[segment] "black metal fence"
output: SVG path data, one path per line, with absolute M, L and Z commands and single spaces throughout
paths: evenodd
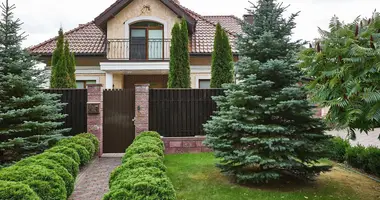
M 41 91 L 48 93 L 61 94 L 61 103 L 68 103 L 63 109 L 63 113 L 69 115 L 65 119 L 64 128 L 71 128 L 71 132 L 66 135 L 74 135 L 88 131 L 87 130 L 87 89 L 45 89 Z
M 149 130 L 158 131 L 162 136 L 169 137 L 188 137 L 200 135 L 204 135 L 203 124 L 207 122 L 216 109 L 216 104 L 211 97 L 221 95 L 223 94 L 223 89 L 151 89 L 149 93 Z

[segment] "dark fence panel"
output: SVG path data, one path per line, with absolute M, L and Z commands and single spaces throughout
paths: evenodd
M 169 137 L 187 137 L 199 135 L 204 135 L 203 126 L 211 116 L 216 109 L 216 104 L 211 97 L 223 94 L 223 89 L 151 89 L 149 95 L 149 130 L 158 131 L 162 136 Z
M 125 89 L 121 90 L 116 89 L 112 90 L 103 90 L 103 103 L 104 107 L 103 112 L 103 153 L 123 153 L 128 146 L 132 143 L 135 137 L 135 131 L 133 119 L 135 115 L 135 89 Z
M 64 128 L 71 128 L 71 132 L 66 135 L 75 135 L 80 133 L 87 132 L 87 89 L 44 89 L 43 92 L 50 93 L 61 94 L 60 98 L 62 103 L 68 103 L 63 109 L 63 113 L 69 115 L 65 119 Z

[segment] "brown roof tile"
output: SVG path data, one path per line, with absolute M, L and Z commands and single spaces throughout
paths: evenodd
M 183 9 L 192 17 L 197 21 L 195 31 L 191 39 L 191 53 L 203 53 L 207 54 L 212 53 L 215 32 L 217 23 L 220 23 L 224 29 L 225 29 L 229 36 L 233 51 L 236 53 L 235 47 L 236 35 L 241 33 L 240 21 L 241 20 L 234 16 L 202 16 L 187 8 L 177 4 L 177 5 Z M 102 31 L 97 27 L 93 21 L 92 21 L 65 33 L 65 38 L 69 41 L 71 49 L 76 55 L 97 55 L 106 53 L 106 37 Z M 56 46 L 56 41 L 57 37 L 55 37 L 35 46 L 30 47 L 29 51 L 34 54 L 43 55 L 51 55 Z

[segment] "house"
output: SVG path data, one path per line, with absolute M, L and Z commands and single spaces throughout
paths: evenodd
M 192 88 L 208 88 L 210 84 L 211 72 L 211 56 L 213 49 L 214 36 L 217 22 L 219 22 L 228 34 L 232 45 L 235 61 L 237 56 L 234 46 L 237 36 L 241 32 L 240 19 L 234 16 L 203 16 L 181 5 L 178 0 L 118 0 L 93 20 L 65 33 L 65 38 L 69 41 L 71 50 L 76 56 L 76 76 L 78 88 L 85 88 L 87 84 L 100 83 L 107 89 L 133 88 L 136 83 L 149 83 L 152 88 L 167 88 L 170 54 L 171 31 L 174 24 L 183 18 L 188 22 L 189 38 L 189 45 Z M 47 66 L 51 66 L 51 57 L 56 45 L 56 37 L 28 49 L 34 55 L 39 55 L 41 59 Z M 249 22 L 249 17 L 245 16 Z

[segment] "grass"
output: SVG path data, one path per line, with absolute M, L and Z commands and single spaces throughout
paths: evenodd
M 273 200 L 303 200 L 307 199 L 318 200 L 373 200 L 380 199 L 380 184 L 360 175 L 350 172 L 338 167 L 334 167 L 332 171 L 327 173 L 323 173 L 315 182 L 307 184 L 297 185 L 287 184 L 268 187 L 267 186 L 247 187 L 233 183 L 225 176 L 221 174 L 215 166 L 216 160 L 211 153 L 204 153 L 200 154 L 192 154 L 166 155 L 165 163 L 168 168 L 168 175 L 172 181 L 177 193 L 178 200 Z M 324 163 L 332 163 L 327 160 L 323 160 Z

